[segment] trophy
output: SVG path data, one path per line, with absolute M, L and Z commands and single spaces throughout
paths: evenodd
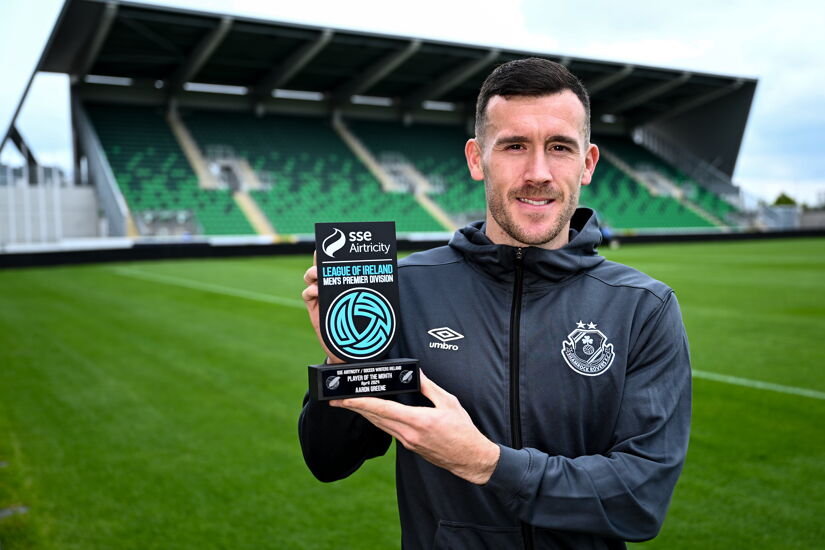
M 309 365 L 309 388 L 311 399 L 322 400 L 367 396 L 383 396 L 420 391 L 418 359 L 382 359 L 395 342 L 400 317 L 395 222 L 315 223 L 320 333 L 328 350 L 346 363 Z

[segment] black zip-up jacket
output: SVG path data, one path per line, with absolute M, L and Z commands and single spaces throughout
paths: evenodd
M 594 250 L 601 238 L 592 211 L 580 208 L 571 220 L 570 244 L 558 250 L 492 245 L 479 222 L 458 230 L 448 246 L 412 255 L 400 262 L 399 275 L 402 317 L 393 357 L 417 357 L 426 376 L 458 398 L 482 433 L 501 446 L 500 460 L 488 484 L 472 485 L 397 445 L 397 491 L 404 549 L 586 549 L 625 548 L 624 540 L 639 541 L 654 537 L 660 528 L 687 451 L 691 402 L 691 381 L 688 345 L 677 301 L 671 288 L 631 268 L 605 260 Z M 365 460 L 386 453 L 392 438 L 356 414 L 306 399 L 299 423 L 299 435 L 306 463 L 318 480 L 331 481 L 350 476 Z M 411 405 L 429 405 L 421 395 L 403 395 L 398 400 Z

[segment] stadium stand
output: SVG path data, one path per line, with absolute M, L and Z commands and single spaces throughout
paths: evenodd
M 481 219 L 485 209 L 483 185 L 470 179 L 464 158 L 460 152 L 468 136 L 460 127 L 422 124 L 405 127 L 399 124 L 371 121 L 349 121 L 349 125 L 355 134 L 380 158 L 412 163 L 417 170 L 432 183 L 432 196 L 446 211 L 460 222 L 472 218 Z M 707 228 L 715 225 L 688 209 L 671 197 L 653 196 L 643 185 L 621 171 L 604 156 L 600 161 L 593 183 L 582 191 L 582 203 L 596 209 L 604 222 L 614 228 L 623 230 L 685 227 L 692 228 Z M 655 156 L 660 166 L 667 166 L 671 172 L 677 171 Z M 647 152 L 630 142 L 632 146 Z
M 260 187 L 247 190 L 279 234 L 310 234 L 316 221 L 396 220 L 398 232 L 439 231 L 443 229 L 415 200 L 411 188 L 388 193 L 343 142 L 325 118 L 279 115 L 255 116 L 251 114 L 192 110 L 183 113 L 183 121 L 209 160 L 215 151 L 244 160 L 259 178 Z M 210 235 L 255 233 L 233 199 L 233 188 L 202 189 L 160 109 L 94 104 L 86 106 L 127 202 L 137 219 L 158 218 L 177 212 L 191 212 L 198 221 L 196 232 Z M 468 135 L 458 126 L 423 124 L 405 126 L 395 123 L 359 120 L 346 122 L 350 128 L 384 166 L 402 164 L 416 171 L 428 185 L 426 192 L 459 225 L 484 216 L 484 186 L 470 178 L 461 151 Z M 582 190 L 582 204 L 595 208 L 602 220 L 617 231 L 683 228 L 712 228 L 716 224 L 690 210 L 673 197 L 654 194 L 603 155 L 593 183 Z M 722 219 L 732 207 L 661 159 L 625 138 L 599 137 L 595 141 L 638 170 L 655 170 L 683 189 L 687 197 Z
M 701 228 L 714 227 L 714 224 L 686 208 L 672 197 L 652 195 L 648 189 L 622 171 L 602 155 L 591 185 L 582 188 L 581 203 L 592 208 L 598 212 L 601 220 L 612 228 L 622 230 L 645 229 Z
M 730 223 L 729 214 L 736 212 L 736 208 L 728 202 L 690 178 L 680 170 L 629 139 L 620 137 L 599 137 L 598 143 L 601 147 L 610 151 L 619 156 L 627 163 L 635 169 L 641 171 L 653 171 L 666 178 L 682 190 L 685 198 L 724 222 Z
M 536 54 L 565 64 L 592 90 L 594 135 L 608 134 L 599 144 L 605 151 L 593 183 L 582 191 L 582 202 L 597 209 L 605 221 L 620 232 L 737 231 L 764 223 L 754 213 L 733 207 L 742 196 L 731 180 L 757 83 L 755 79 L 479 45 L 446 43 L 418 38 L 294 24 L 176 8 L 92 0 L 70 0 L 56 25 L 36 70 L 71 75 L 77 162 L 75 184 L 98 186 L 100 225 L 108 236 L 185 235 L 248 235 L 247 242 L 309 241 L 314 221 L 395 219 L 399 233 L 440 232 L 484 215 L 484 185 L 469 179 L 461 150 L 477 93 L 485 75 L 502 62 Z M 3 140 L 20 138 L 12 120 Z
M 253 234 L 252 228 L 234 201 L 230 190 L 224 189 L 205 190 L 200 188 L 196 177 L 173 135 L 160 109 L 146 107 L 87 104 L 86 109 L 100 139 L 119 186 L 133 214 L 138 219 L 191 212 L 197 221 L 201 233 L 212 235 Z
M 395 220 L 398 232 L 441 231 L 442 227 L 417 203 L 410 193 L 384 193 L 379 183 L 336 134 L 327 119 L 281 115 L 256 116 L 244 113 L 228 113 L 197 110 L 182 114 L 183 119 L 202 151 L 231 151 L 239 158 L 245 159 L 263 182 L 263 187 L 249 192 L 280 234 L 313 233 L 313 222 L 338 221 Z
M 350 128 L 372 151 L 384 163 L 411 163 L 416 170 L 430 182 L 430 196 L 452 217 L 461 225 L 470 219 L 481 219 L 485 210 L 484 184 L 472 180 L 469 176 L 465 159 L 462 153 L 466 141 L 470 136 L 458 126 L 418 124 L 409 126 L 375 121 L 348 121 Z

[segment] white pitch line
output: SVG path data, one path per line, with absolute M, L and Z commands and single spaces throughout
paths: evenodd
M 187 288 L 251 300 L 302 309 L 306 307 L 302 300 L 293 299 L 249 291 L 181 278 L 173 276 L 147 272 L 129 268 L 119 267 L 111 269 L 114 273 L 124 276 L 154 282 Z
M 692 373 L 695 378 L 705 379 L 720 382 L 751 388 L 801 396 L 821 400 L 825 400 L 825 392 L 822 392 L 808 389 L 782 385 L 754 380 L 693 369 Z

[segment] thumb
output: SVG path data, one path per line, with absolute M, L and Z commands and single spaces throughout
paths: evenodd
M 422 370 L 419 371 L 420 381 L 420 392 L 431 401 L 436 407 L 440 407 L 449 405 L 451 400 L 456 399 L 454 396 L 439 386 L 427 377 Z

